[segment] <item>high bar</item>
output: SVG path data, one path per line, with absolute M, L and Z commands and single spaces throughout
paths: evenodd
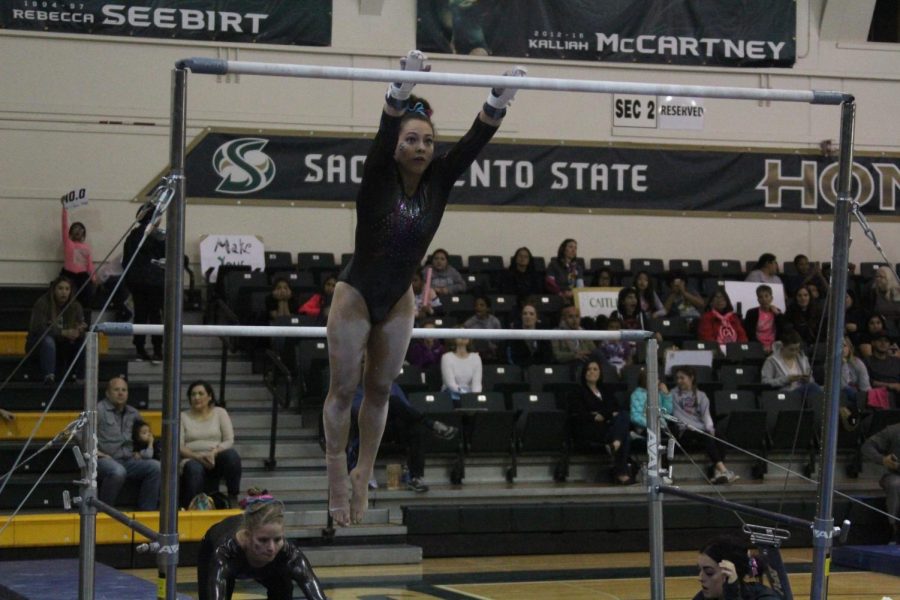
M 768 89 L 639 83 L 528 77 L 519 77 L 450 73 L 416 72 L 411 71 L 251 62 L 198 57 L 177 60 L 176 69 L 188 69 L 195 74 L 238 74 L 307 78 L 391 82 L 408 82 L 458 86 L 529 89 L 555 91 L 635 94 L 667 96 L 765 100 L 837 105 L 854 99 L 852 95 L 835 91 Z
M 519 339 L 532 340 L 599 340 L 622 341 L 643 341 L 654 335 L 653 332 L 641 330 L 624 330 L 612 331 L 552 329 L 546 330 L 435 328 L 413 328 L 412 338 L 424 338 L 447 339 L 457 338 L 503 340 Z M 182 336 L 269 337 L 322 338 L 326 337 L 326 327 L 213 325 L 182 325 Z M 110 322 L 96 325 L 96 332 L 117 336 L 146 335 L 163 335 L 163 325 L 120 323 Z

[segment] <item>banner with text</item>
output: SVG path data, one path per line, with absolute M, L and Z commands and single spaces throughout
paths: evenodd
M 58 33 L 104 35 L 208 41 L 313 46 L 329 46 L 331 42 L 332 0 L 193 0 L 186 2 L 175 0 L 142 0 L 123 2 L 103 0 L 0 0 L 0 28 Z
M 458 183 L 450 200 L 452 205 L 466 205 L 666 211 L 701 211 L 832 214 L 837 195 L 838 162 L 821 154 L 800 154 L 786 150 L 779 152 L 745 152 L 722 149 L 704 151 L 654 145 L 621 147 L 507 143 L 497 140 L 486 147 Z M 243 200 L 348 202 L 355 200 L 370 139 L 332 134 L 272 135 L 208 132 L 193 145 L 187 157 L 187 193 L 190 198 Z M 896 197 L 900 194 L 900 157 L 871 157 L 856 155 L 853 167 L 853 193 L 867 214 L 899 216 Z M 449 143 L 439 142 L 437 152 L 447 151 Z
M 515 0 L 511 2 L 448 2 L 444 0 L 417 0 L 417 48 L 427 52 L 553 59 L 741 67 L 791 67 L 796 61 L 796 0 L 718 0 L 714 2 L 694 0 L 605 0 L 600 10 L 595 0 Z

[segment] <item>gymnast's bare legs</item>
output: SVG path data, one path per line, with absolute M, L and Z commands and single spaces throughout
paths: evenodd
M 329 510 L 336 524 L 342 526 L 361 522 L 367 508 L 368 484 L 385 426 L 391 384 L 400 373 L 412 332 L 415 309 L 411 287 L 396 303 L 383 321 L 373 326 L 364 299 L 357 290 L 345 282 L 339 282 L 336 286 L 329 314 L 327 332 L 330 366 L 330 385 L 323 412 L 326 441 L 326 463 L 329 487 Z M 346 447 L 349 433 L 352 399 L 362 376 L 365 394 L 358 416 L 360 439 L 359 455 L 356 467 L 347 475 Z M 360 369 L 365 358 L 365 369 Z M 348 478 L 352 494 L 348 489 Z

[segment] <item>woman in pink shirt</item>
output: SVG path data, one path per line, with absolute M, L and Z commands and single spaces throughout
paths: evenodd
M 63 203 L 61 210 L 61 234 L 64 253 L 64 263 L 60 275 L 72 280 L 74 296 L 82 306 L 87 322 L 90 322 L 90 310 L 93 293 L 93 286 L 94 268 L 90 246 L 86 241 L 86 229 L 83 223 L 75 222 L 69 225 L 67 209 Z

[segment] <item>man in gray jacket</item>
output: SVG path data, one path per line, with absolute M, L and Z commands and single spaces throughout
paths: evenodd
M 881 487 L 885 490 L 887 512 L 893 517 L 890 522 L 893 532 L 893 541 L 900 542 L 900 527 L 897 520 L 900 515 L 900 457 L 900 424 L 894 424 L 875 434 L 865 441 L 862 447 L 862 455 L 872 462 L 882 465 L 886 470 L 880 481 Z
M 124 377 L 114 377 L 107 383 L 106 396 L 98 404 L 97 434 L 98 438 L 98 461 L 99 499 L 107 504 L 114 505 L 121 489 L 127 479 L 139 482 L 140 488 L 137 509 L 142 510 L 156 510 L 158 506 L 161 474 L 160 463 L 154 459 L 143 458 L 140 453 L 133 451 L 132 430 L 135 421 L 142 419 L 139 411 L 128 404 L 128 385 Z

